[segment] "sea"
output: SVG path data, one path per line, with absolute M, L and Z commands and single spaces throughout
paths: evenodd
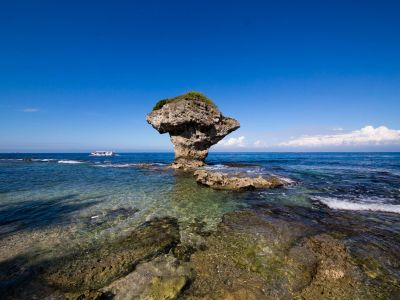
M 214 230 L 225 213 L 265 204 L 278 207 L 284 207 L 295 214 L 298 208 L 304 208 L 314 212 L 353 212 L 355 216 L 361 215 L 366 220 L 374 220 L 368 225 L 386 229 L 395 234 L 400 234 L 400 153 L 221 153 L 213 152 L 208 155 L 206 169 L 229 173 L 238 173 L 250 176 L 276 176 L 287 182 L 287 186 L 277 189 L 245 191 L 219 191 L 196 184 L 192 174 L 166 168 L 174 159 L 173 153 L 121 153 L 112 157 L 93 157 L 86 153 L 48 153 L 0 154 L 0 261 L 36 249 L 36 254 L 49 256 L 71 248 L 84 247 L 121 234 L 142 223 L 155 217 L 170 216 L 178 220 L 183 240 L 191 237 L 191 224 L 201 222 L 207 230 Z

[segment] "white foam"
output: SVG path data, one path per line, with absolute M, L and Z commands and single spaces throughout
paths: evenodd
M 56 159 L 49 159 L 45 158 L 47 159 L 32 159 L 32 161 L 39 162 L 49 162 L 58 160 Z
M 138 164 L 132 164 L 126 163 L 124 164 L 99 164 L 95 165 L 96 167 L 109 168 L 125 168 L 134 167 Z
M 219 170 L 228 169 L 230 168 L 226 166 L 221 164 L 217 164 L 213 165 L 208 165 L 204 166 L 204 169 L 211 170 Z
M 17 159 L 9 158 L 11 159 L 6 158 L 2 158 L 1 160 L 0 158 L 0 161 L 23 161 L 23 159 Z
M 80 164 L 84 162 L 73 160 L 59 160 L 58 163 L 67 164 Z
M 109 163 L 111 164 L 95 164 L 96 167 L 109 168 L 135 168 L 143 166 L 164 166 L 167 164 L 161 163 L 148 163 L 150 164 L 144 163 L 127 163 L 113 164 Z
M 369 211 L 373 211 L 386 212 L 396 213 L 400 214 L 400 205 L 389 204 L 379 203 L 371 203 L 353 202 L 346 200 L 336 198 L 332 197 L 326 197 L 316 196 L 311 198 L 321 202 L 329 207 L 329 208 L 343 210 Z
M 295 182 L 295 181 L 289 178 L 281 176 L 276 176 L 276 175 L 274 176 L 285 182 L 288 184 L 294 184 Z

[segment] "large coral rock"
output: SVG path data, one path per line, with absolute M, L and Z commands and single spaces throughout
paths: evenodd
M 217 143 L 230 133 L 240 127 L 239 122 L 235 119 L 223 116 L 216 106 L 202 94 L 196 93 L 189 93 L 169 100 L 165 100 L 166 103 L 159 107 L 156 106 L 154 110 L 147 115 L 147 122 L 153 126 L 160 134 L 169 133 L 171 141 L 174 146 L 175 156 L 175 160 L 172 166 L 176 168 L 189 168 L 202 166 L 211 146 Z
M 204 170 L 196 170 L 194 174 L 196 181 L 201 184 L 215 189 L 226 190 L 250 190 L 258 188 L 275 188 L 283 186 L 288 183 L 276 177 L 264 178 L 260 176 L 258 177 L 243 177 L 228 175 L 223 173 L 217 172 L 212 172 Z

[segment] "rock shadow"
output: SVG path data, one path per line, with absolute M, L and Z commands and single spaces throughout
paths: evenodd
M 60 257 L 44 259 L 38 259 L 34 252 L 26 253 L 0 263 L 0 294 L 2 299 L 42 299 L 49 297 L 59 299 L 71 298 L 76 299 L 111 299 L 113 295 L 108 292 L 101 292 L 99 289 L 124 276 L 133 271 L 138 264 L 168 253 L 174 249 L 179 243 L 179 226 L 176 219 L 169 217 L 155 218 L 138 226 L 130 233 L 111 240 L 102 241 L 85 249 L 75 250 Z
M 99 201 L 91 197 L 91 201 L 79 202 L 74 201 L 76 198 L 77 194 L 68 194 L 70 195 L 43 200 L 39 199 L 31 200 L 0 206 L 0 240 L 8 236 L 17 232 L 46 228 L 56 223 L 61 224 L 68 222 L 70 214 L 74 212 L 97 204 Z

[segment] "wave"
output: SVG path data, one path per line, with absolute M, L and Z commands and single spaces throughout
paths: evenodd
M 0 159 L 0 161 L 16 161 L 33 162 L 57 162 L 58 160 L 59 159 L 45 158 L 12 158 L 10 159 Z
M 373 203 L 353 202 L 337 198 L 331 197 L 314 196 L 313 199 L 319 201 L 329 207 L 329 208 L 343 210 L 367 211 L 389 212 L 392 213 L 396 213 L 400 214 L 400 205 L 389 204 L 381 203 Z
M 288 184 L 294 184 L 295 182 L 295 181 L 289 178 L 281 176 L 274 175 L 274 176 Z
M 70 160 L 59 160 L 58 163 L 67 164 L 79 164 L 83 163 L 82 161 Z
M 138 164 L 124 163 L 126 164 L 95 164 L 96 167 L 109 168 L 125 168 L 134 167 Z
M 3 158 L 1 159 L 0 160 L 1 161 L 22 161 L 25 159 L 21 159 L 9 158 Z
M 53 159 L 47 158 L 43 159 L 35 158 L 13 158 L 9 159 L 0 159 L 0 161 L 15 161 L 32 162 L 51 162 L 58 161 L 58 159 Z
M 222 164 L 216 164 L 214 165 L 207 165 L 203 167 L 204 169 L 209 170 L 227 170 L 230 168 Z
M 129 163 L 111 164 L 102 164 L 96 163 L 95 165 L 96 167 L 109 168 L 138 168 L 155 167 L 159 167 L 166 166 L 166 164 L 162 163 Z
M 56 159 L 51 159 L 47 158 L 43 159 L 33 159 L 35 158 L 31 159 L 31 161 L 36 162 L 48 162 L 59 161 Z

